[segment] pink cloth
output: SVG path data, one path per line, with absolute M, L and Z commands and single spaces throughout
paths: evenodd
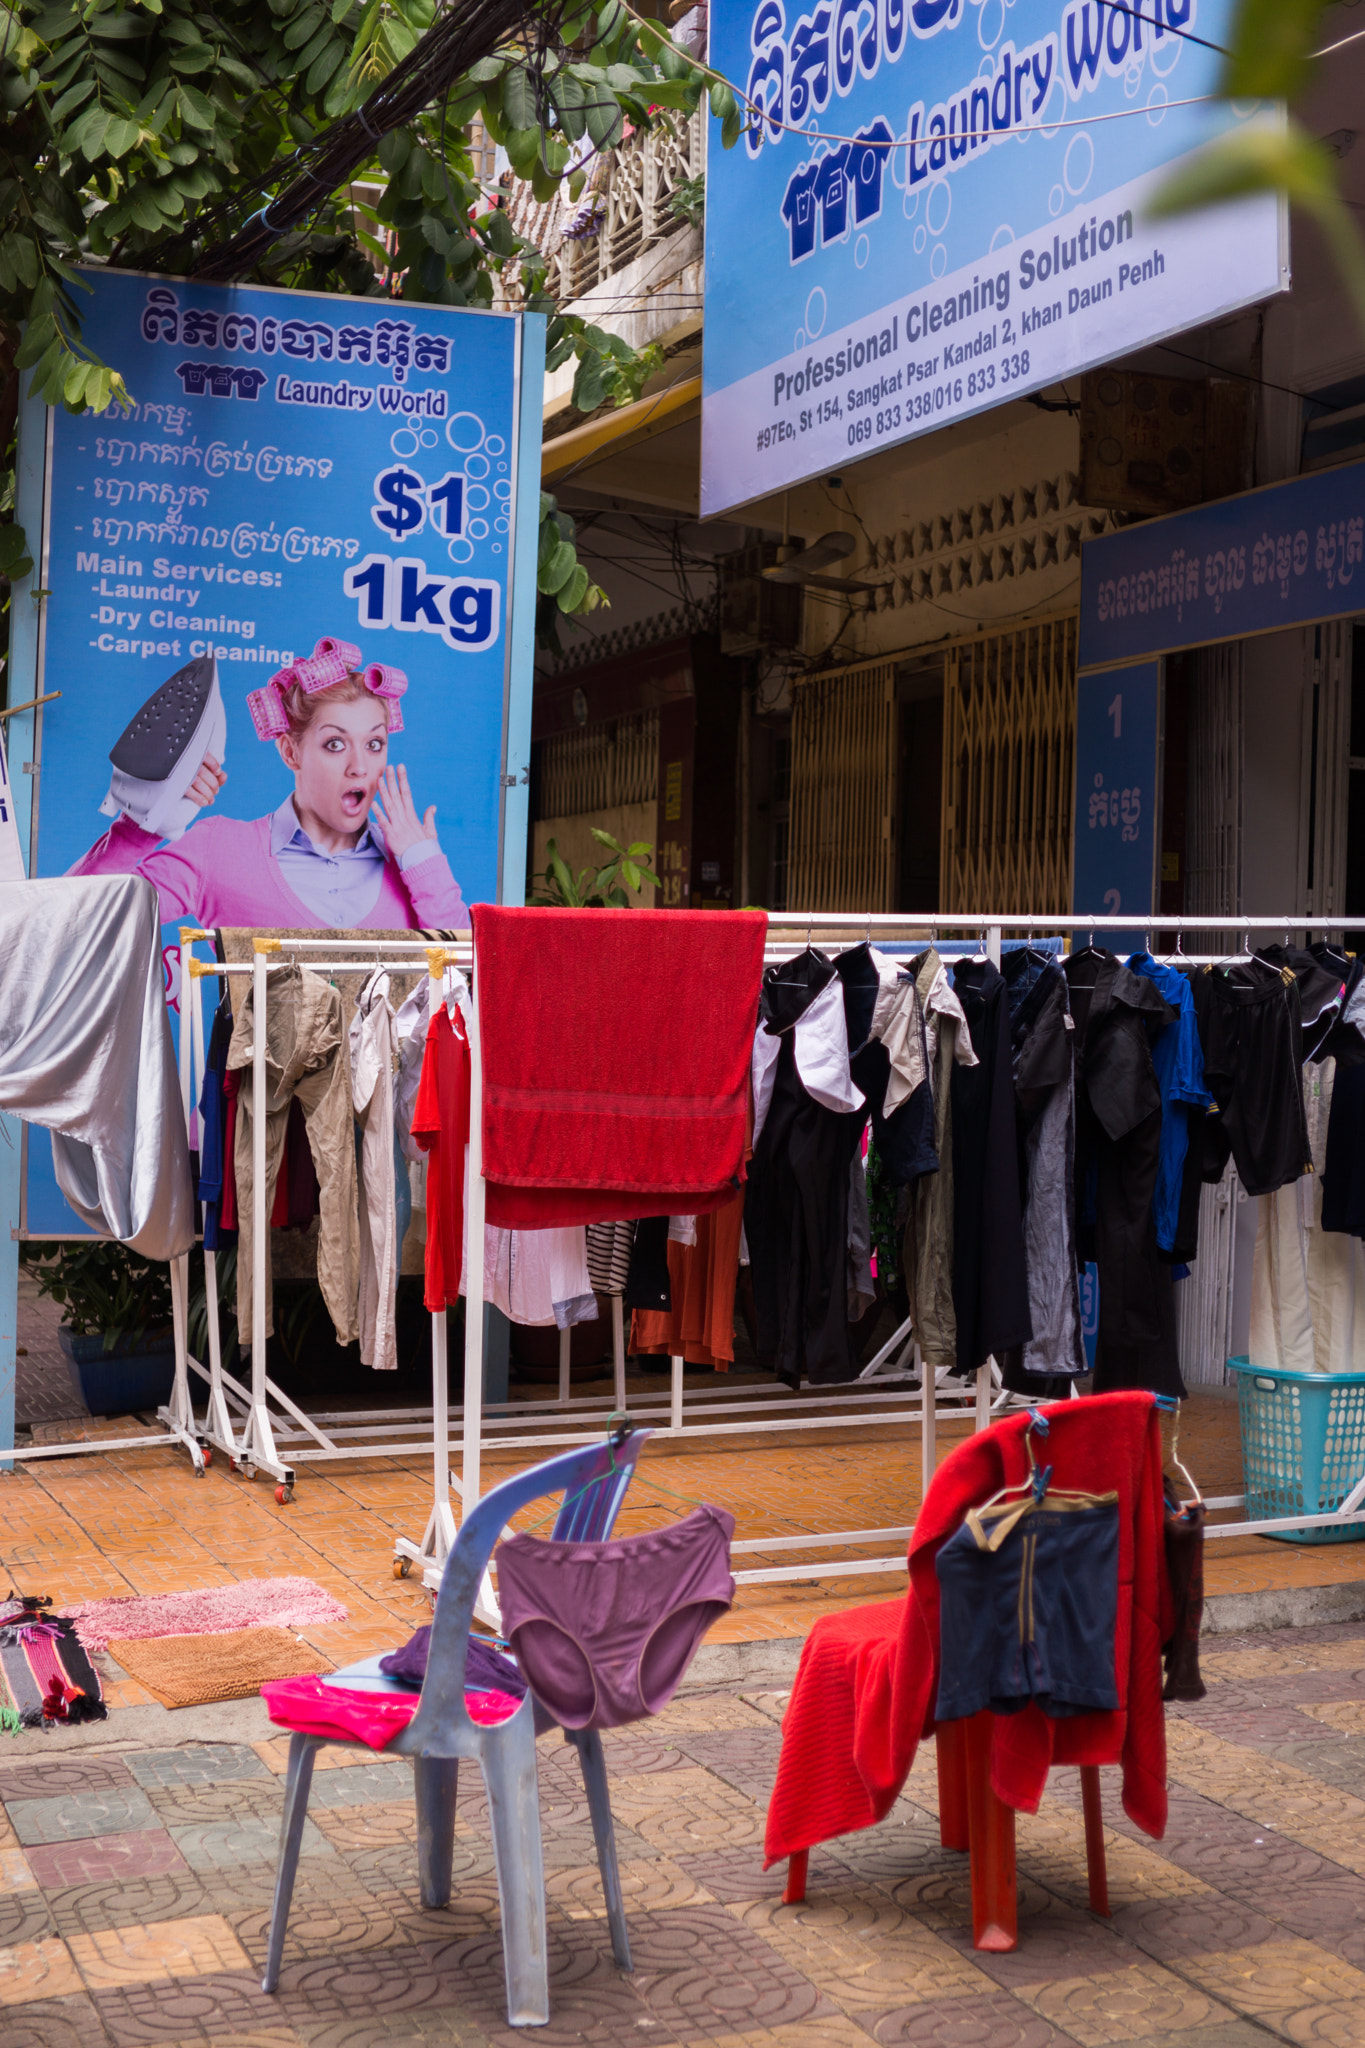
M 69 872 L 73 875 L 140 873 L 157 889 L 163 923 L 186 917 L 206 926 L 253 926 L 283 929 L 321 928 L 324 922 L 300 900 L 284 879 L 270 849 L 271 816 L 251 821 L 209 816 L 198 821 L 178 841 L 165 845 L 126 817 L 120 817 Z M 402 872 L 392 857 L 386 859 L 379 895 L 359 928 L 466 928 L 471 920 L 445 855 L 437 855 Z
M 412 1720 L 421 1696 L 415 1692 L 403 1694 L 349 1689 L 328 1685 L 316 1676 L 300 1676 L 264 1684 L 260 1690 L 273 1723 L 290 1731 L 347 1741 L 356 1740 L 376 1750 L 382 1749 Z M 471 1720 L 480 1725 L 493 1725 L 510 1718 L 522 1702 L 503 1692 L 466 1692 L 465 1706 Z

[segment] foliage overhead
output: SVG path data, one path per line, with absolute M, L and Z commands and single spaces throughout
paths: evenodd
M 1281 192 L 1316 220 L 1334 256 L 1360 325 L 1365 329 L 1365 246 L 1340 190 L 1334 153 L 1293 118 L 1254 121 L 1233 129 L 1195 155 L 1160 187 L 1149 207 L 1153 217 L 1162 218 L 1258 193 Z M 1291 101 L 1310 81 L 1314 59 L 1326 54 L 1319 48 L 1328 0 L 1240 0 L 1219 89 L 1229 100 Z
M 441 13 L 430 0 L 7 0 L 0 1 L 0 522 L 13 517 L 12 447 L 19 377 L 48 403 L 98 411 L 129 395 L 119 365 L 102 363 L 81 340 L 82 264 L 487 308 L 498 294 L 548 314 L 548 369 L 577 360 L 573 401 L 582 410 L 634 400 L 661 360 L 656 349 L 634 350 L 588 321 L 562 312 L 548 289 L 547 261 L 479 182 L 467 131 L 477 117 L 539 200 L 551 197 L 567 172 L 576 197 L 590 153 L 615 147 L 627 131 L 686 117 L 699 103 L 709 78 L 657 25 L 640 20 L 617 0 L 469 0 Z M 0 578 L 28 569 L 22 533 L 0 524 Z M 597 600 L 577 571 L 546 594 L 574 591 L 573 611 Z M 725 87 L 727 127 L 739 134 L 739 108 Z

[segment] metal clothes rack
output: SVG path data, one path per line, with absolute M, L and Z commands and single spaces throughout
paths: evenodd
M 282 1501 L 291 1497 L 298 1464 L 350 1457 L 433 1454 L 433 1503 L 423 1538 L 396 1540 L 395 1570 L 421 1566 L 424 1585 L 435 1591 L 456 1531 L 451 1492 L 463 1503 L 480 1498 L 482 1449 L 532 1450 L 593 1439 L 624 1404 L 624 1362 L 619 1296 L 614 1302 L 615 1410 L 599 1395 L 571 1396 L 567 1331 L 561 1333 L 558 1395 L 489 1405 L 483 1399 L 484 1282 L 482 1258 L 468 1260 L 463 1402 L 448 1408 L 448 1337 L 445 1311 L 433 1316 L 433 1408 L 308 1416 L 265 1373 L 265 1121 L 254 1120 L 256 1226 L 251 1388 L 223 1372 L 217 1335 L 215 1278 L 208 1271 L 209 1364 L 190 1358 L 184 1340 L 185 1279 L 178 1288 L 176 1391 L 160 1419 L 226 1452 L 233 1463 L 271 1473 Z M 717 1445 L 777 1432 L 864 1427 L 873 1422 L 919 1425 L 924 1487 L 935 1470 L 937 1423 L 971 1417 L 977 1430 L 1014 1397 L 998 1393 L 990 1365 L 979 1370 L 975 1385 L 937 1385 L 933 1375 L 919 1372 L 913 1332 L 907 1320 L 860 1374 L 861 1392 L 713 1386 L 688 1396 L 681 1355 L 671 1359 L 667 1400 L 651 1398 L 631 1412 L 633 1421 L 652 1423 L 659 1438 Z M 1239 933 L 1248 954 L 1252 932 L 1340 933 L 1341 919 L 1210 917 L 960 914 L 898 916 L 786 912 L 770 914 L 765 964 L 792 958 L 811 943 L 856 943 L 861 937 L 906 952 L 943 940 L 978 940 L 978 952 L 999 965 L 1003 939 L 1064 933 L 1111 934 L 1174 934 L 1175 950 L 1156 957 L 1194 965 L 1228 956 L 1184 953 L 1186 932 Z M 803 1563 L 737 1570 L 741 1584 L 901 1572 L 911 1525 L 738 1539 L 734 1553 L 801 1553 Z M 299 954 L 345 954 L 338 940 L 259 940 L 250 967 L 190 961 L 189 1038 L 182 1020 L 181 1073 L 187 1116 L 191 1074 L 204 1058 L 197 982 L 214 975 L 251 973 L 256 1020 L 254 1083 L 257 1101 L 265 1096 L 265 1029 L 269 976 Z M 467 974 L 475 966 L 471 938 L 427 950 L 421 962 L 397 957 L 418 949 L 399 940 L 367 944 L 358 938 L 352 951 L 364 958 L 309 958 L 318 970 L 358 972 L 382 963 L 406 971 L 422 966 L 438 980 L 452 964 Z M 486 1205 L 482 1165 L 482 1049 L 476 1002 L 469 1018 L 472 1099 L 466 1227 L 470 1244 L 482 1244 Z M 1336 1513 L 1273 1522 L 1208 1525 L 1210 1538 L 1334 1524 L 1356 1516 L 1365 1498 L 1364 1478 Z M 196 1431 L 185 1370 L 192 1367 L 209 1385 L 205 1423 Z M 819 1550 L 870 1551 L 882 1554 L 809 1560 Z M 460 1437 L 460 1473 L 450 1470 L 450 1426 Z M 1229 1495 L 1206 1503 L 1221 1510 L 1245 1505 L 1245 1495 Z M 896 1392 L 918 1378 L 917 1397 L 899 1401 Z M 240 1434 L 230 1408 L 246 1418 Z M 488 1592 L 483 1611 L 496 1615 Z

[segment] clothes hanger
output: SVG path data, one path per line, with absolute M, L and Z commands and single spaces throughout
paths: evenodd
M 1155 1395 L 1154 1400 L 1158 1410 L 1175 1415 L 1175 1425 L 1172 1432 L 1169 1456 L 1172 1463 L 1185 1481 L 1191 1492 L 1191 1500 L 1179 1504 L 1183 1510 L 1193 1507 L 1203 1508 L 1205 1504 L 1200 1488 L 1187 1467 L 1178 1457 L 1179 1417 L 1179 1402 L 1175 1397 L 1166 1395 Z
M 1038 1467 L 1033 1448 L 1034 1433 L 1045 1438 L 1049 1433 L 1048 1419 L 1037 1409 L 1031 1407 L 1024 1441 L 1030 1472 L 1026 1480 L 1002 1488 L 986 1502 L 969 1510 L 964 1518 L 981 1549 L 997 1552 L 1021 1519 L 1046 1501 L 1057 1507 L 1090 1507 L 1117 1501 L 1116 1491 L 1096 1495 L 1080 1489 L 1051 1488 L 1052 1465 Z M 988 1533 L 984 1524 L 989 1516 L 995 1525 Z

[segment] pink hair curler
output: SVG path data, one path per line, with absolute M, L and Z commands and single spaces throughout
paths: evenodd
M 247 707 L 259 739 L 266 741 L 278 739 L 289 732 L 289 723 L 280 694 L 280 678 L 287 675 L 292 681 L 292 671 L 284 669 L 263 688 L 247 694 Z
M 360 649 L 355 644 L 326 635 L 316 642 L 313 656 L 334 655 L 339 656 L 345 663 L 348 672 L 359 669 L 361 662 Z
M 367 690 L 373 695 L 394 702 L 401 698 L 408 688 L 408 679 L 405 672 L 395 667 L 374 663 L 363 669 L 362 679 Z

